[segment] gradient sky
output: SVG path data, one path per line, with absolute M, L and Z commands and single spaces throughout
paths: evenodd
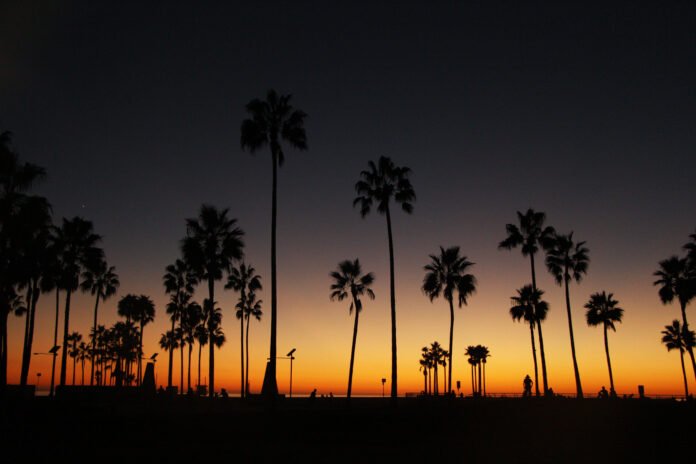
M 0 129 L 15 132 L 14 146 L 23 158 L 47 167 L 49 178 L 37 191 L 51 199 L 56 217 L 80 215 L 92 220 L 121 279 L 120 293 L 100 307 L 100 323 L 114 323 L 117 299 L 127 293 L 148 294 L 156 301 L 158 319 L 145 329 L 145 353 L 160 351 L 156 342 L 167 326 L 162 270 L 179 256 L 178 243 L 185 233 L 184 218 L 195 216 L 202 202 L 228 208 L 246 233 L 246 257 L 265 278 L 270 268 L 270 155 L 265 150 L 253 156 L 240 150 L 239 129 L 247 102 L 273 88 L 293 95 L 293 104 L 307 112 L 308 152 L 289 152 L 279 177 L 279 353 L 296 347 L 295 392 L 345 393 L 352 327 L 347 304 L 328 301 L 329 274 L 340 260 L 359 257 L 365 269 L 375 273 L 377 300 L 367 303 L 360 320 L 353 391 L 365 394 L 381 392 L 380 378 L 390 376 L 387 237 L 384 217 L 369 215 L 364 221 L 351 206 L 354 184 L 368 160 L 384 155 L 413 169 L 412 181 L 418 197 L 413 216 L 394 215 L 400 393 L 421 390 L 420 348 L 436 339 L 446 345 L 450 319 L 445 301 L 430 303 L 420 290 L 424 266 L 439 246 L 459 245 L 472 262 L 480 285 L 469 306 L 455 311 L 454 376 L 469 390 L 469 371 L 463 351 L 468 344 L 487 344 L 493 356 L 488 363 L 488 391 L 520 392 L 524 375 L 533 373 L 528 328 L 509 319 L 509 296 L 530 280 L 528 262 L 517 252 L 497 251 L 506 223 L 515 221 L 515 211 L 530 207 L 546 212 L 550 224 L 587 242 L 592 260 L 586 280 L 571 288 L 578 360 L 585 390 L 589 395 L 608 384 L 601 329 L 585 326 L 583 305 L 593 291 L 612 291 L 625 310 L 625 320 L 609 338 L 618 393 L 634 393 L 644 383 L 647 393 L 681 393 L 679 356 L 660 345 L 660 330 L 680 315 L 676 305 L 663 307 L 651 282 L 659 260 L 679 251 L 696 224 L 696 156 L 696 10 L 690 2 L 663 2 L 652 5 L 555 6 L 526 2 L 397 2 L 363 5 L 352 2 L 255 2 L 173 6 L 174 2 L 65 2 L 49 4 L 11 0 L 0 10 Z M 541 267 L 538 280 L 552 306 L 544 330 L 550 385 L 557 392 L 575 391 L 562 290 Z M 231 310 L 237 296 L 218 290 L 228 341 L 216 359 L 216 386 L 239 391 L 239 328 Z M 251 386 L 259 390 L 268 349 L 269 317 L 251 327 Z M 39 302 L 35 352 L 52 346 L 53 294 Z M 72 329 L 88 334 L 94 301 L 80 294 L 71 310 Z M 11 319 L 10 382 L 18 379 L 22 320 Z M 29 379 L 42 372 L 44 387 L 50 372 L 49 356 L 35 356 Z M 287 390 L 287 368 L 279 364 L 279 389 Z M 157 363 L 158 384 L 166 383 L 166 361 Z

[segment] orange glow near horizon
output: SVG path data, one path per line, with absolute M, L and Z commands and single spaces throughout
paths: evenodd
M 608 335 L 617 393 L 637 395 L 637 385 L 645 385 L 646 394 L 684 394 L 678 352 L 668 352 L 660 342 L 661 328 L 680 316 L 677 305 L 662 306 L 651 281 L 652 268 L 645 265 L 623 275 L 608 273 L 609 261 L 603 261 L 597 246 L 587 278 L 570 288 L 578 360 L 585 396 L 592 396 L 609 384 L 601 329 L 585 325 L 583 305 L 591 293 L 605 289 L 612 292 L 625 310 L 624 322 Z M 307 261 L 306 274 L 290 267 L 300 259 L 291 253 L 281 257 L 279 272 L 279 355 L 297 347 L 293 369 L 293 394 L 306 395 L 316 387 L 319 394 L 345 395 L 353 323 L 346 304 L 328 301 L 329 272 L 340 258 L 317 254 Z M 470 370 L 463 353 L 468 344 L 488 345 L 492 355 L 487 365 L 487 391 L 491 393 L 521 393 L 523 376 L 534 376 L 528 326 L 513 322 L 508 314 L 510 295 L 527 281 L 528 262 L 516 252 L 498 252 L 493 243 L 482 257 L 471 256 L 477 263 L 472 270 L 478 278 L 478 289 L 468 306 L 455 310 L 453 385 L 460 379 L 463 393 L 471 393 Z M 397 322 L 399 394 L 420 392 L 424 379 L 418 368 L 421 347 L 437 339 L 447 350 L 449 316 L 445 300 L 431 302 L 419 291 L 425 259 L 416 262 L 412 251 L 401 260 L 397 253 Z M 390 331 L 388 297 L 388 272 L 378 247 L 367 259 L 361 259 L 365 269 L 376 273 L 376 301 L 366 301 L 359 328 L 353 389 L 356 395 L 382 395 L 381 378 L 386 378 L 388 395 L 390 376 Z M 543 327 L 550 387 L 557 393 L 575 393 L 563 292 L 542 269 L 538 279 L 552 308 Z M 110 325 L 116 320 L 116 301 L 126 293 L 145 293 L 154 296 L 158 314 L 154 323 L 145 327 L 145 355 L 160 352 L 156 366 L 157 385 L 166 385 L 168 355 L 156 345 L 160 335 L 170 325 L 164 315 L 165 298 L 156 278 L 150 287 L 123 277 L 119 295 L 100 305 L 100 323 Z M 227 342 L 216 354 L 216 389 L 225 388 L 232 394 L 239 393 L 239 326 L 230 309 L 237 296 L 227 291 L 218 295 Z M 260 390 L 268 351 L 269 307 L 262 321 L 251 323 L 250 385 L 252 393 Z M 41 296 L 33 352 L 46 352 L 52 345 L 54 299 L 52 294 Z M 8 382 L 18 383 L 24 319 L 10 317 Z M 94 303 L 90 296 L 79 294 L 72 300 L 71 329 L 87 335 Z M 41 389 L 46 389 L 50 381 L 50 356 L 33 356 L 29 380 L 33 384 L 41 371 Z M 278 388 L 283 393 L 288 393 L 289 361 L 278 360 Z M 196 383 L 198 346 L 192 352 L 192 385 Z M 179 385 L 180 367 L 178 350 L 174 358 L 174 384 Z M 207 383 L 207 346 L 203 351 L 202 382 Z M 686 370 L 690 387 L 694 386 L 692 371 Z M 68 383 L 71 379 L 72 363 L 69 357 Z M 82 379 L 78 363 L 77 384 Z

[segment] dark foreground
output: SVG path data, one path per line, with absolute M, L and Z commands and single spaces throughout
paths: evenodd
M 274 412 L 262 401 L 243 402 L 238 399 L 214 400 L 180 398 L 118 401 L 37 398 L 29 401 L 6 401 L 1 405 L 0 440 L 2 447 L 1 463 L 42 462 L 61 458 L 71 462 L 284 462 L 413 462 L 426 463 L 479 462 L 520 463 L 610 462 L 614 463 L 671 461 L 691 455 L 695 437 L 696 402 L 684 403 L 666 400 L 577 400 L 494 399 L 482 400 L 400 399 L 397 408 L 391 407 L 388 399 L 354 399 L 349 409 L 343 399 L 306 399 L 280 400 Z

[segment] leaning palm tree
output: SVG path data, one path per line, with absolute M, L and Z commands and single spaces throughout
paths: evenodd
M 170 294 L 170 301 L 166 307 L 166 311 L 169 315 L 172 323 L 171 332 L 174 333 L 176 322 L 180 320 L 184 305 L 182 303 L 190 298 L 194 291 L 194 288 L 197 283 L 197 277 L 192 271 L 187 263 L 181 259 L 177 259 L 174 264 L 167 265 L 163 278 L 163 282 L 165 289 L 165 293 Z M 168 361 L 168 388 L 172 388 L 173 372 L 173 350 L 170 350 Z
M 693 347 L 696 346 L 696 333 L 681 325 L 678 320 L 674 320 L 672 325 L 665 326 L 665 330 L 662 331 L 662 342 L 666 347 L 668 351 L 675 349 L 679 350 L 685 391 L 685 397 L 689 398 L 688 385 L 684 362 L 684 352 Z
M 446 387 L 446 392 L 451 394 L 453 339 L 454 315 L 453 299 L 456 291 L 459 308 L 467 303 L 467 297 L 475 292 L 476 279 L 473 275 L 465 272 L 475 263 L 468 261 L 466 256 L 460 256 L 458 246 L 447 248 L 440 247 L 440 255 L 430 255 L 431 262 L 424 267 L 426 271 L 422 286 L 422 290 L 429 298 L 431 302 L 436 298 L 442 295 L 448 303 L 450 312 L 449 351 L 449 360 L 448 383 Z
M 688 258 L 681 258 L 674 256 L 659 262 L 660 268 L 653 275 L 659 278 L 653 284 L 659 287 L 658 293 L 661 301 L 665 305 L 672 302 L 676 298 L 679 302 L 682 318 L 682 325 L 687 331 L 689 327 L 686 314 L 686 307 L 696 295 L 696 271 L 694 270 L 693 261 Z M 687 346 L 686 349 L 690 356 L 695 377 L 696 377 L 696 362 L 692 347 Z
M 59 278 L 59 286 L 66 292 L 64 315 L 63 346 L 67 346 L 69 331 L 71 294 L 78 289 L 80 273 L 85 269 L 87 264 L 103 257 L 103 250 L 96 246 L 101 241 L 101 237 L 94 233 L 92 222 L 78 217 L 69 220 L 64 218 L 61 228 L 54 227 L 54 238 L 59 244 L 60 255 L 59 257 L 62 274 Z M 62 349 L 61 364 L 60 385 L 65 386 L 67 370 L 67 349 Z
M 397 358 L 396 325 L 395 279 L 394 270 L 394 252 L 390 204 L 392 200 L 401 207 L 404 212 L 411 214 L 413 210 L 413 203 L 416 198 L 415 192 L 408 177 L 412 171 L 408 168 L 396 166 L 390 158 L 382 156 L 377 162 L 369 161 L 367 170 L 361 171 L 360 175 L 361 179 L 355 184 L 355 189 L 358 196 L 353 200 L 353 206 L 360 205 L 360 213 L 363 218 L 376 206 L 377 211 L 386 216 L 388 240 L 390 275 L 391 341 L 391 397 L 396 398 L 398 393 L 397 382 Z
M 276 248 L 277 186 L 277 171 L 284 161 L 284 151 L 281 142 L 285 142 L 295 149 L 302 150 L 307 150 L 307 139 L 304 125 L 304 121 L 307 116 L 305 112 L 295 109 L 290 103 L 291 95 L 279 95 L 273 90 L 269 90 L 265 100 L 253 99 L 246 106 L 246 110 L 250 117 L 242 122 L 241 131 L 241 147 L 253 153 L 267 145 L 270 149 L 272 162 L 272 201 L 271 224 L 271 323 L 269 367 L 271 371 L 266 374 L 263 390 L 265 394 L 275 397 L 278 391 L 276 378 L 277 334 L 277 301 Z
M 241 385 L 240 394 L 243 399 L 245 396 L 245 387 L 248 382 L 245 379 L 244 326 L 244 320 L 248 304 L 248 295 L 262 289 L 261 278 L 255 271 L 253 267 L 242 262 L 238 267 L 233 266 L 230 271 L 225 289 L 231 289 L 240 294 L 236 309 L 235 315 L 240 321 L 240 335 L 241 377 Z
M 115 272 L 115 266 L 108 266 L 104 259 L 98 259 L 93 262 L 87 263 L 86 268 L 82 274 L 81 290 L 88 291 L 95 297 L 95 302 L 93 322 L 93 330 L 96 330 L 98 322 L 98 309 L 100 300 L 105 301 L 115 294 L 120 284 L 118 276 Z M 94 364 L 92 362 L 90 376 L 90 387 L 94 382 Z M 96 339 L 92 338 L 92 357 L 96 348 L 94 343 Z
M 565 286 L 565 296 L 574 371 L 575 376 L 577 397 L 583 399 L 583 394 L 579 371 L 576 356 L 572 322 L 569 288 L 570 281 L 575 280 L 578 284 L 587 272 L 589 262 L 588 251 L 584 241 L 575 243 L 573 240 L 573 232 L 567 235 L 555 235 L 551 246 L 547 251 L 546 264 L 549 271 L 554 277 L 557 283 Z
M 612 298 L 614 294 L 603 291 L 600 293 L 595 293 L 590 296 L 590 300 L 585 305 L 586 311 L 586 318 L 588 326 L 597 326 L 601 324 L 603 327 L 605 350 L 609 374 L 610 384 L 610 392 L 611 396 L 616 396 L 616 392 L 614 386 L 613 375 L 608 345 L 608 329 L 616 331 L 615 322 L 622 322 L 622 319 L 624 310 L 616 305 L 620 303 Z
M 506 224 L 507 237 L 499 243 L 498 248 L 510 250 L 514 248 L 520 247 L 523 256 L 529 256 L 530 260 L 532 283 L 532 288 L 535 292 L 537 288 L 536 281 L 535 262 L 534 257 L 540 248 L 547 251 L 552 244 L 555 232 L 552 226 L 544 226 L 546 219 L 545 213 L 541 212 L 537 212 L 530 208 L 524 213 L 517 211 L 518 221 L 519 225 L 511 224 Z M 544 348 L 543 347 L 543 337 L 541 331 L 541 326 L 539 325 L 540 350 L 542 369 L 542 374 L 544 394 L 548 394 L 548 382 Z M 537 369 L 536 353 L 534 354 L 535 376 Z M 538 393 L 538 378 L 535 378 L 535 385 Z M 533 337 L 534 326 L 530 325 Z
M 543 347 L 543 338 L 541 335 L 541 324 L 546 318 L 549 306 L 547 302 L 541 299 L 544 291 L 535 289 L 530 285 L 526 285 L 517 290 L 517 295 L 511 297 L 512 306 L 509 311 L 512 318 L 516 321 L 524 320 L 530 327 L 531 341 L 534 364 L 535 386 L 535 392 L 536 396 L 540 395 L 538 380 L 538 371 L 534 332 L 534 328 L 539 327 L 540 342 Z
M 359 261 L 356 257 L 355 261 L 345 260 L 340 262 L 336 271 L 333 271 L 329 274 L 333 281 L 330 287 L 330 299 L 341 301 L 350 297 L 349 315 L 355 308 L 355 315 L 353 335 L 352 340 L 347 393 L 347 399 L 351 398 L 355 350 L 358 330 L 359 315 L 363 307 L 362 302 L 360 297 L 365 295 L 371 299 L 375 298 L 374 291 L 370 288 L 374 281 L 374 275 L 370 272 L 363 274 Z
M 229 272 L 233 262 L 242 258 L 244 245 L 242 239 L 243 231 L 236 227 L 236 219 L 228 218 L 228 209 L 219 210 L 212 206 L 204 204 L 200 209 L 198 217 L 187 219 L 187 235 L 181 242 L 182 253 L 194 272 L 208 284 L 208 305 L 214 305 L 215 281 L 223 279 L 223 274 Z M 214 347 L 215 343 L 211 343 L 209 351 L 209 380 L 210 384 L 209 397 L 214 398 Z M 213 330 L 214 318 L 210 316 L 208 320 L 209 337 L 215 335 Z M 214 306 L 207 308 L 208 313 L 213 313 L 215 308 Z

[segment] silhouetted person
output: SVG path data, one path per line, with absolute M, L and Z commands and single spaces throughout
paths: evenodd
M 225 388 L 222 388 L 220 394 L 221 397 L 224 398 L 228 398 L 228 394 Z
M 312 400 L 316 398 L 317 389 L 315 388 L 310 394 L 310 399 L 312 399 Z
M 598 394 L 598 398 L 603 399 L 604 399 L 608 398 L 608 393 L 604 385 L 602 387 Z
M 529 375 L 526 375 L 523 381 L 523 397 L 530 397 L 532 393 L 531 394 L 533 382 L 530 377 Z

